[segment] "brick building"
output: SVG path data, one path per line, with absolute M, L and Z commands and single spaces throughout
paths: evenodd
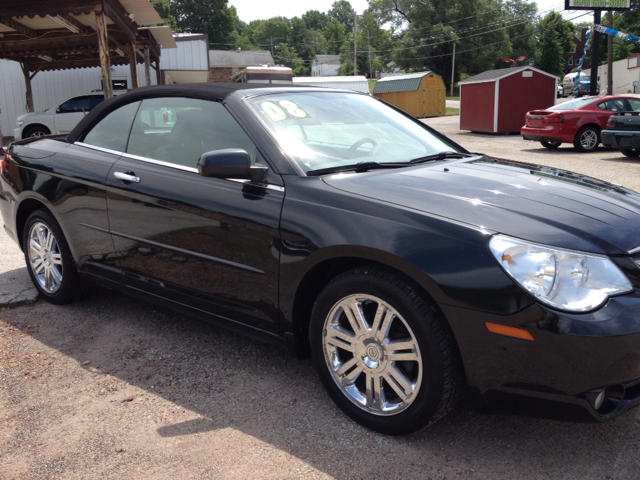
M 269 51 L 209 50 L 209 61 L 210 65 L 209 76 L 209 82 L 225 82 L 233 75 L 249 66 L 258 65 L 275 65 L 274 60 Z
M 581 32 L 580 39 L 576 35 L 572 35 L 572 40 L 574 47 L 573 51 L 564 54 L 565 63 L 563 69 L 565 74 L 570 72 L 578 66 L 578 62 L 582 57 L 584 53 L 584 48 L 586 41 L 586 37 L 587 27 L 582 27 Z M 582 70 L 590 69 L 590 49 L 582 67 Z

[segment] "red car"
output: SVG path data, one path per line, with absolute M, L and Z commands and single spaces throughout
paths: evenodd
M 599 96 L 584 97 L 558 104 L 547 109 L 530 111 L 525 115 L 525 124 L 520 131 L 525 140 L 539 141 L 544 147 L 552 149 L 558 148 L 563 143 L 572 143 L 577 151 L 588 152 L 595 150 L 600 142 L 600 132 L 605 129 L 609 117 L 614 113 L 629 111 L 634 111 L 640 109 L 640 95 L 627 94 L 629 95 Z

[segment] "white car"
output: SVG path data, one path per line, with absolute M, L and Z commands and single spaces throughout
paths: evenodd
M 54 108 L 49 108 L 41 112 L 24 114 L 17 117 L 16 122 L 16 127 L 13 131 L 15 140 L 51 134 L 65 134 L 70 132 L 88 112 L 104 100 L 104 94 L 101 92 L 92 92 L 72 97 Z M 115 96 L 126 92 L 126 90 L 114 92 Z

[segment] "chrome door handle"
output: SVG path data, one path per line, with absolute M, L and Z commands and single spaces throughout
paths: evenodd
M 120 172 L 114 172 L 113 177 L 124 182 L 140 183 L 140 177 L 128 173 Z

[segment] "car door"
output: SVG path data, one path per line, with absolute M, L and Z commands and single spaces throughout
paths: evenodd
M 139 102 L 135 102 L 124 106 L 108 114 L 76 142 L 57 153 L 55 159 L 55 175 L 62 180 L 55 184 L 59 200 L 56 206 L 58 215 L 64 219 L 67 237 L 73 248 L 75 258 L 82 270 L 100 274 L 109 274 L 115 261 L 113 242 L 109 233 L 109 226 L 107 210 L 107 198 L 105 181 L 112 166 L 120 157 L 126 148 L 126 142 Z
M 91 109 L 91 103 L 90 96 L 85 95 L 73 98 L 66 101 L 57 107 L 54 117 L 54 125 L 56 133 L 61 134 L 69 133 Z
M 119 264 L 130 284 L 153 294 L 197 309 L 273 332 L 277 330 L 279 254 L 276 247 L 279 237 L 279 218 L 284 195 L 281 178 L 272 171 L 266 182 L 259 185 L 201 176 L 197 169 L 197 161 L 202 153 L 223 148 L 242 148 L 250 154 L 253 162 L 265 163 L 258 149 L 221 103 L 189 98 L 159 98 L 143 100 L 135 118 L 126 153 L 112 168 L 107 181 L 109 220 Z
M 595 108 L 595 112 L 599 125 L 602 130 L 606 129 L 607 122 L 610 116 L 614 113 L 629 111 L 630 107 L 624 98 L 613 98 L 602 101 L 596 104 Z

